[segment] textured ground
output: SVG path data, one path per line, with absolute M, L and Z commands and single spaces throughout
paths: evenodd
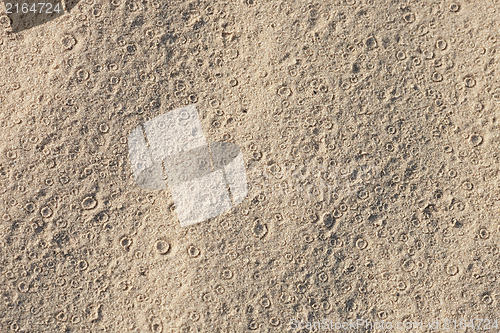
M 354 0 L 316 1 L 113 1 L 82 0 L 68 13 L 33 28 L 14 33 L 5 15 L 0 15 L 0 332 L 289 332 L 291 319 L 302 321 L 358 319 L 395 322 L 452 319 L 497 319 L 500 314 L 499 283 L 499 114 L 500 9 L 498 1 L 388 1 Z M 207 141 L 232 141 L 242 148 L 250 187 L 248 197 L 232 211 L 189 228 L 180 228 L 169 190 L 152 191 L 139 188 L 132 179 L 126 138 L 134 127 L 158 115 L 196 102 Z

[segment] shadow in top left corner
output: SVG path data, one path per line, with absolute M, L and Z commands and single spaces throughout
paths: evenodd
M 64 1 L 58 0 L 3 0 L 5 8 L 5 15 L 8 16 L 10 23 L 10 27 L 13 33 L 19 32 L 51 21 L 59 17 L 72 10 L 77 5 L 80 0 L 68 0 Z

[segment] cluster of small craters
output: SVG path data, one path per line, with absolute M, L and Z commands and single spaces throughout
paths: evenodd
M 31 29 L 13 33 L 8 16 L 0 12 L 0 332 L 289 332 L 291 319 L 310 321 L 359 319 L 392 322 L 430 322 L 438 318 L 500 320 L 499 272 L 499 173 L 500 39 L 497 1 L 383 1 L 361 0 L 303 1 L 186 1 L 87 0 L 67 2 L 75 8 L 60 17 Z M 133 182 L 128 158 L 127 135 L 139 124 L 167 111 L 196 102 L 208 141 L 235 141 L 243 150 L 249 186 L 248 198 L 229 212 L 188 228 L 180 228 L 170 191 L 144 191 Z

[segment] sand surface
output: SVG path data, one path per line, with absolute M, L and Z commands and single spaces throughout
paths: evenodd
M 310 330 L 309 322 L 339 323 L 352 321 L 390 324 L 394 327 L 345 326 L 344 332 L 405 332 L 398 324 L 423 323 L 411 332 L 497 332 L 500 312 L 499 264 L 500 8 L 498 1 L 382 1 L 374 0 L 288 1 L 241 0 L 223 1 L 186 1 L 85 0 L 60 2 L 67 12 L 48 18 L 33 13 L 26 26 L 22 15 L 9 17 L 0 3 L 0 332 L 220 332 L 338 332 L 325 327 Z M 170 111 L 195 104 L 206 142 L 231 142 L 240 148 L 249 191 L 243 201 L 216 217 L 182 228 L 171 190 L 138 187 L 130 161 L 128 139 L 134 128 Z

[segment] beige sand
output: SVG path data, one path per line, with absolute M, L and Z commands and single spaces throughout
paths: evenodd
M 500 7 L 497 1 L 383 1 L 369 0 L 299 1 L 186 1 L 82 0 L 64 15 L 14 33 L 8 16 L 0 13 L 0 332 L 297 332 L 313 321 L 346 322 L 350 320 L 392 323 L 394 332 L 398 323 L 422 322 L 424 327 L 412 331 L 497 332 L 494 326 L 500 313 L 498 193 Z M 230 211 L 188 228 L 181 228 L 169 190 L 144 190 L 133 181 L 126 138 L 136 126 L 163 113 L 190 104 L 197 104 L 207 141 L 232 141 L 242 149 L 249 186 L 248 197 Z M 344 331 L 364 331 L 347 326 Z

